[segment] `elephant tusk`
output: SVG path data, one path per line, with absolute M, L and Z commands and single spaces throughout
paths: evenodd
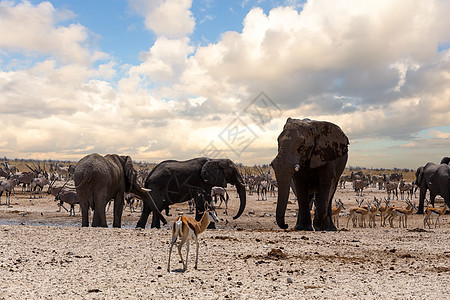
M 143 191 L 150 192 L 151 192 L 151 189 L 146 189 L 148 188 L 141 187 Z
M 296 173 L 297 172 L 301 169 L 300 168 L 299 164 L 295 164 L 294 168 Z

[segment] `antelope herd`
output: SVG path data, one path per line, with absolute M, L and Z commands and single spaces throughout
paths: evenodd
M 379 222 L 382 227 L 386 226 L 387 219 L 390 227 L 394 227 L 394 220 L 398 218 L 398 227 L 402 227 L 407 228 L 407 222 L 408 216 L 414 213 L 417 209 L 414 203 L 412 202 L 414 193 L 418 188 L 414 181 L 410 182 L 406 182 L 403 177 L 402 173 L 384 174 L 369 176 L 371 175 L 365 175 L 361 171 L 357 172 L 353 172 L 349 175 L 345 174 L 341 176 L 339 186 L 342 190 L 346 188 L 345 184 L 348 182 L 352 183 L 356 196 L 361 197 L 355 201 L 357 205 L 350 207 L 348 211 L 343 211 L 343 205 L 340 199 L 336 200 L 332 212 L 335 225 L 339 227 L 338 222 L 340 213 L 347 215 L 347 228 L 351 219 L 353 227 L 376 227 L 376 217 L 379 216 Z M 431 228 L 432 221 L 431 217 L 436 216 L 434 223 L 435 227 L 440 226 L 440 218 L 447 210 L 447 205 L 445 204 L 440 208 L 435 208 L 429 205 L 426 209 L 422 226 Z M 380 191 L 385 190 L 387 198 L 381 199 L 373 198 L 373 200 L 368 202 L 366 206 L 362 206 L 364 201 L 363 196 L 363 190 L 370 186 L 378 188 Z M 391 200 L 399 200 L 398 195 L 399 190 L 400 192 L 401 200 L 404 200 L 406 206 L 390 206 Z M 368 222 L 366 224 L 366 218 L 368 218 Z
M 353 227 L 376 227 L 378 217 L 380 226 L 385 227 L 387 220 L 390 227 L 394 227 L 396 218 L 398 222 L 398 227 L 407 227 L 407 217 L 415 212 L 415 206 L 412 202 L 414 193 L 417 187 L 414 182 L 405 182 L 402 173 L 366 175 L 360 171 L 341 175 L 339 189 L 348 190 L 346 183 L 351 183 L 357 197 L 355 206 L 346 209 L 341 199 L 337 199 L 332 209 L 333 223 L 339 228 L 339 216 L 347 216 L 347 228 L 351 219 Z M 28 170 L 21 172 L 12 164 L 5 162 L 0 166 L 0 206 L 3 193 L 5 194 L 5 200 L 3 204 L 10 205 L 11 194 L 15 193 L 15 186 L 21 186 L 21 194 L 29 193 L 29 200 L 43 197 L 44 186 L 48 186 L 46 193 L 53 196 L 60 212 L 62 208 L 71 216 L 75 216 L 75 205 L 79 203 L 79 199 L 74 188 L 67 185 L 73 173 L 74 165 L 66 166 L 54 163 L 48 169 L 32 162 L 32 166 L 25 164 Z M 257 194 L 256 201 L 266 201 L 268 196 L 275 197 L 277 183 L 269 170 L 256 166 L 252 169 L 243 167 L 242 171 L 248 194 Z M 440 217 L 446 213 L 448 207 L 426 207 L 422 226 L 431 228 L 434 219 L 434 227 L 440 227 Z M 228 203 L 229 197 L 226 189 L 219 187 L 214 187 L 212 196 L 218 199 L 211 204 L 219 208 L 225 201 L 225 215 L 228 209 Z M 380 192 L 386 191 L 386 197 L 378 199 L 375 197 L 363 205 L 363 198 L 369 194 L 369 187 L 376 188 L 378 198 Z M 133 195 L 126 195 L 127 203 L 130 207 L 131 212 L 135 211 L 141 204 L 140 200 Z M 148 167 L 141 167 L 138 176 L 142 183 L 150 171 Z M 391 206 L 391 200 L 405 201 L 405 206 Z M 70 205 L 68 210 L 64 204 Z M 400 192 L 400 200 L 397 193 Z M 190 212 L 194 211 L 191 206 Z

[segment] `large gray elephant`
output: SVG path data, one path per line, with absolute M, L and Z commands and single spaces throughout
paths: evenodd
M 450 166 L 447 164 L 441 164 L 437 165 L 433 163 L 429 162 L 424 166 L 418 168 L 416 172 L 416 183 L 420 188 L 420 192 L 419 205 L 417 213 L 419 214 L 423 214 L 424 206 L 424 202 L 426 195 L 427 190 L 431 191 L 430 192 L 430 201 L 433 207 L 434 207 L 435 196 L 439 195 L 443 197 L 447 206 L 450 206 Z
M 315 230 L 337 230 L 332 221 L 332 200 L 341 175 L 345 167 L 348 157 L 348 148 L 349 140 L 342 130 L 335 124 L 323 121 L 317 121 L 306 119 L 301 120 L 288 118 L 283 130 L 278 138 L 278 154 L 271 164 L 275 172 L 278 188 L 278 196 L 276 212 L 276 220 L 279 227 L 283 229 L 289 228 L 285 221 L 285 213 L 288 201 L 290 186 L 292 179 L 294 183 L 298 201 L 299 211 L 295 230 L 312 230 L 310 209 L 310 198 L 315 194 L 316 211 L 313 224 Z
M 173 204 L 187 201 L 195 197 L 198 192 L 204 192 L 209 195 L 213 186 L 227 187 L 227 183 L 235 186 L 240 198 L 240 206 L 237 214 L 232 218 L 237 219 L 243 212 L 246 205 L 246 195 L 244 182 L 236 165 L 230 159 L 210 159 L 203 157 L 184 161 L 169 160 L 161 162 L 149 174 L 145 182 L 145 187 L 151 189 L 150 193 L 155 202 L 157 208 L 161 211 Z M 145 228 L 150 211 L 145 202 L 144 204 L 143 211 L 137 225 L 138 228 Z M 160 224 L 159 220 L 153 216 L 151 227 L 159 228 Z
M 133 166 L 131 157 L 127 156 L 121 156 L 114 154 L 104 156 L 94 153 L 86 156 L 79 161 L 75 168 L 74 177 L 77 193 L 80 198 L 80 204 L 82 216 L 82 227 L 89 226 L 89 207 L 94 211 L 92 223 L 92 227 L 107 227 L 105 211 L 106 204 L 112 199 L 114 199 L 114 212 L 113 227 L 121 227 L 121 220 L 124 203 L 124 192 L 133 193 L 142 198 L 143 200 L 159 219 L 166 223 L 166 221 L 156 206 L 148 191 L 142 188 L 137 181 L 137 172 Z

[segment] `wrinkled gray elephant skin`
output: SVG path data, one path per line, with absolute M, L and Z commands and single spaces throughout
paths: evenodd
M 89 226 L 89 207 L 95 212 L 93 214 L 92 227 L 107 227 L 105 208 L 108 202 L 112 199 L 114 200 L 114 212 L 113 227 L 121 227 L 121 220 L 124 203 L 124 192 L 133 193 L 143 199 L 143 200 L 159 219 L 166 223 L 165 219 L 160 213 L 147 190 L 144 190 L 137 181 L 137 171 L 133 168 L 132 159 L 128 156 L 121 156 L 114 154 L 104 156 L 94 153 L 86 156 L 79 161 L 75 168 L 74 177 L 77 193 L 79 195 L 83 227 Z
M 431 191 L 430 192 L 430 201 L 432 206 L 434 207 L 435 196 L 439 195 L 443 197 L 446 204 L 450 207 L 450 166 L 447 164 L 441 164 L 437 165 L 433 163 L 429 162 L 424 166 L 418 168 L 416 172 L 416 183 L 420 188 L 420 192 L 419 205 L 418 209 L 417 214 L 423 214 L 424 207 L 424 203 L 426 195 L 427 190 Z
M 234 219 L 236 219 L 243 213 L 246 203 L 246 195 L 244 182 L 240 173 L 236 165 L 230 159 L 210 159 L 202 157 L 184 161 L 169 160 L 161 162 L 149 174 L 145 182 L 145 187 L 151 189 L 150 193 L 160 211 L 164 210 L 174 203 L 179 203 L 187 201 L 195 197 L 199 193 L 204 192 L 210 195 L 213 186 L 227 187 L 227 183 L 235 186 L 240 198 L 240 207 Z M 150 211 L 144 202 L 143 211 L 136 227 L 141 228 L 145 228 Z M 153 217 L 151 227 L 161 228 L 158 218 Z
M 307 119 L 301 120 L 288 118 L 283 130 L 278 138 L 278 154 L 271 164 L 275 172 L 278 185 L 278 195 L 276 213 L 276 220 L 279 227 L 283 229 L 289 228 L 285 221 L 285 214 L 289 196 L 290 186 L 293 179 L 298 201 L 299 210 L 295 230 L 313 230 L 311 223 L 310 200 L 314 195 L 316 208 L 313 224 L 315 230 L 337 230 L 332 221 L 331 209 L 332 201 L 340 177 L 345 167 L 348 157 L 348 138 L 340 128 L 335 124 L 323 121 L 315 121 Z

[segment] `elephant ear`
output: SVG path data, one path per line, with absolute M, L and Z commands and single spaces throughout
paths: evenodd
M 134 168 L 132 162 L 132 160 L 130 156 L 122 156 L 123 166 L 124 171 L 125 175 L 125 180 L 126 192 L 130 192 L 133 186 L 134 182 L 136 182 L 137 176 L 137 172 Z
M 345 155 L 348 151 L 348 147 L 349 141 L 347 137 L 340 127 L 332 123 L 328 122 L 320 121 L 316 121 L 313 125 L 314 135 L 316 139 L 314 148 L 311 156 L 310 165 L 311 168 L 316 168 Z
M 227 185 L 223 168 L 221 165 L 221 160 L 208 160 L 203 166 L 201 170 L 201 177 L 205 183 L 215 186 L 217 186 L 226 187 Z

